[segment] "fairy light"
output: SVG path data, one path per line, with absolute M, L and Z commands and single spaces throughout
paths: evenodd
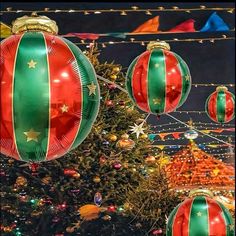
M 121 11 L 120 15 L 124 15 L 123 16 L 128 14 L 124 11 Z
M 210 38 L 194 39 L 190 38 L 184 39 L 180 39 L 176 40 L 176 39 L 165 40 L 165 42 L 197 42 L 204 43 L 202 42 L 212 40 L 216 41 L 231 40 L 235 40 L 235 37 L 229 37 L 225 38 L 223 37 L 219 37 L 217 38 Z M 131 44 L 129 43 L 141 44 L 142 42 L 147 43 L 151 42 L 149 41 L 151 40 L 145 40 L 147 41 L 141 40 L 135 40 L 134 38 L 130 38 L 130 40 L 128 41 L 123 41 L 125 40 L 119 41 L 114 42 L 114 44 Z M 110 43 L 108 42 L 97 42 L 98 45 L 104 43 Z M 74 43 L 77 45 L 81 45 L 83 43 Z M 83 44 L 87 44 L 89 43 L 85 43 Z
M 151 10 L 148 10 L 144 13 L 147 15 L 151 15 L 153 14 L 149 11 Z
M 201 5 L 201 6 L 194 8 L 181 8 L 177 6 L 174 6 L 167 8 L 162 7 L 162 6 L 155 8 L 152 9 L 153 12 L 165 11 L 166 12 L 188 12 L 188 13 L 192 11 L 225 11 L 231 14 L 235 12 L 235 8 L 210 7 L 208 7 Z M 88 11 L 95 14 L 118 12 L 124 11 L 129 12 L 135 12 L 137 13 L 150 11 L 150 9 L 139 8 L 138 6 L 132 6 L 131 9 L 87 9 L 87 11 Z M 0 11 L 2 13 L 9 13 L 9 12 L 13 13 L 19 11 L 19 10 L 14 10 L 10 7 L 9 7 L 4 10 Z M 61 9 L 60 11 L 64 13 L 70 13 L 71 9 Z M 77 9 L 73 9 L 74 13 L 75 12 L 79 13 L 83 13 L 84 11 L 85 10 Z M 28 10 L 26 9 L 21 11 L 25 13 L 30 13 L 36 10 Z M 49 9 L 48 12 L 56 12 L 57 9 Z M 45 7 L 43 10 L 38 11 L 39 13 L 44 11 Z

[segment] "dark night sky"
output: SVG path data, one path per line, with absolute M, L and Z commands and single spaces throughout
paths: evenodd
M 155 12 L 152 17 L 142 12 L 134 12 L 130 13 L 126 16 L 122 16 L 118 13 L 108 13 L 84 15 L 83 13 L 42 13 L 56 21 L 59 27 L 59 34 L 65 34 L 71 32 L 85 32 L 98 33 L 121 32 L 131 32 L 140 24 L 154 16 L 160 15 L 160 30 L 165 31 L 186 20 L 191 18 L 195 20 L 195 27 L 198 31 L 204 24 L 213 11 L 192 11 L 191 13 L 181 12 Z M 201 44 L 197 42 L 174 42 L 170 44 L 171 50 L 177 53 L 185 60 L 189 67 L 192 77 L 192 84 L 210 83 L 219 84 L 235 84 L 235 40 L 224 40 L 213 43 L 209 42 L 205 42 Z M 209 7 L 235 7 L 235 3 L 150 3 L 130 2 L 110 3 L 75 3 L 70 2 L 52 3 L 38 2 L 30 3 L 2 3 L 2 10 L 11 7 L 16 10 L 42 10 L 46 7 L 53 9 L 83 9 L 87 10 L 92 9 L 127 9 L 132 6 L 136 6 L 147 9 L 155 9 L 161 6 L 168 8 L 175 6 L 182 8 L 198 8 L 200 4 Z M 100 61 L 112 61 L 125 67 L 128 67 L 132 60 L 144 51 L 145 47 L 138 44 L 118 44 L 114 45 L 109 45 L 105 48 L 101 48 Z M 193 87 L 185 104 L 177 110 L 204 111 L 205 102 L 210 93 L 214 91 L 215 87 Z M 141 36 L 135 36 L 135 40 L 153 40 L 158 39 L 163 40 L 177 38 L 197 38 L 220 37 L 224 34 L 230 37 L 234 37 L 234 32 L 213 32 L 211 33 L 191 33 Z M 173 116 L 185 122 L 192 118 L 194 122 L 203 122 L 210 123 L 211 121 L 206 114 L 186 114 L 172 113 Z M 216 11 L 233 30 L 235 26 L 235 13 L 231 14 L 226 11 Z M 4 23 L 9 24 L 16 18 L 25 15 L 25 13 L 4 13 L 0 18 Z M 149 120 L 152 124 L 157 125 L 175 121 L 164 115 L 158 120 L 155 116 L 151 116 Z M 108 37 L 106 38 L 101 38 L 97 41 L 118 41 L 123 39 Z M 196 143 L 215 141 L 206 137 L 197 139 Z M 166 141 L 165 143 L 180 144 L 182 140 Z M 73 38 L 72 42 L 79 42 L 79 39 Z M 220 138 L 226 141 L 228 135 Z M 228 89 L 234 93 L 235 87 Z M 79 46 L 83 50 L 85 46 Z M 171 126 L 173 132 L 175 126 Z M 157 142 L 158 145 L 164 142 Z M 233 126 L 234 120 L 231 122 Z M 128 36 L 125 40 L 129 39 Z

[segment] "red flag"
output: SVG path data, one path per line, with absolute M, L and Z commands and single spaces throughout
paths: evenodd
M 194 27 L 194 22 L 196 22 L 192 19 L 188 19 L 190 20 L 185 21 L 171 29 L 172 30 L 166 31 L 169 32 L 194 32 L 196 31 Z
M 155 17 L 151 19 L 150 19 L 142 24 L 133 31 L 131 32 L 134 33 L 140 33 L 144 32 L 148 33 L 149 32 L 158 32 L 159 24 L 159 16 L 157 16 Z
M 180 134 L 183 132 L 176 132 L 172 133 L 172 135 L 175 139 L 179 139 L 180 138 Z

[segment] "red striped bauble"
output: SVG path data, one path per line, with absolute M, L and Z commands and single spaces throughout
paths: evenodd
M 215 92 L 214 92 L 208 97 L 206 101 L 205 108 L 207 114 L 212 121 L 219 123 L 225 123 L 229 122 L 234 119 L 235 115 L 235 97 L 232 93 L 228 91 L 227 87 L 223 86 L 218 86 Z
M 166 233 L 167 236 L 234 236 L 234 228 L 232 216 L 222 203 L 212 199 L 209 195 L 205 193 L 201 193 L 202 189 L 199 194 L 196 191 L 196 195 L 191 197 L 187 199 L 182 203 L 179 204 L 171 213 L 168 218 Z
M 36 32 L 20 32 L 8 38 L 1 42 L 1 75 L 0 79 L 1 83 L 1 95 L 0 106 L 1 112 L 0 123 L 1 127 L 0 132 L 0 149 L 2 154 L 27 162 L 37 162 L 51 160 L 62 156 L 80 144 L 86 137 L 90 131 L 98 113 L 100 96 L 98 84 L 93 66 L 78 47 L 66 39 L 38 29 Z M 28 21 L 28 29 L 32 26 L 30 21 Z M 41 24 L 35 24 L 34 27 L 41 27 Z M 32 18 L 30 19 L 36 21 L 38 17 Z M 48 29 L 50 25 L 43 25 Z
M 165 42 L 150 42 L 146 51 L 136 58 L 129 67 L 127 73 L 126 86 L 130 97 L 137 107 L 146 112 L 160 115 L 161 114 L 173 112 L 184 103 L 190 91 L 191 85 L 191 78 L 188 66 L 180 56 L 170 50 L 169 44 Z

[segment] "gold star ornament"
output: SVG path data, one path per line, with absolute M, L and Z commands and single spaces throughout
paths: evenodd
M 154 105 L 159 105 L 161 103 L 161 99 L 159 98 L 154 98 L 153 101 Z
M 35 68 L 35 67 L 37 63 L 37 62 L 32 59 L 27 63 L 29 68 Z
M 234 229 L 234 225 L 232 223 L 230 226 L 229 224 L 230 231 L 233 231 Z
M 68 112 L 69 107 L 65 104 L 64 103 L 62 107 L 60 107 L 60 108 L 62 112 L 62 113 L 67 112 Z
M 188 75 L 186 75 L 185 78 L 188 82 L 190 80 L 190 76 Z
M 201 212 L 197 212 L 197 216 L 201 217 L 202 215 L 202 213 Z
M 92 94 L 96 95 L 96 90 L 97 86 L 92 82 L 89 86 L 88 84 L 87 86 L 89 90 L 89 96 L 93 95 Z
M 37 132 L 33 130 L 35 129 L 32 128 L 28 131 L 24 132 L 24 136 L 25 134 L 27 138 L 27 142 L 33 141 L 38 142 L 38 136 L 39 136 L 41 132 Z

